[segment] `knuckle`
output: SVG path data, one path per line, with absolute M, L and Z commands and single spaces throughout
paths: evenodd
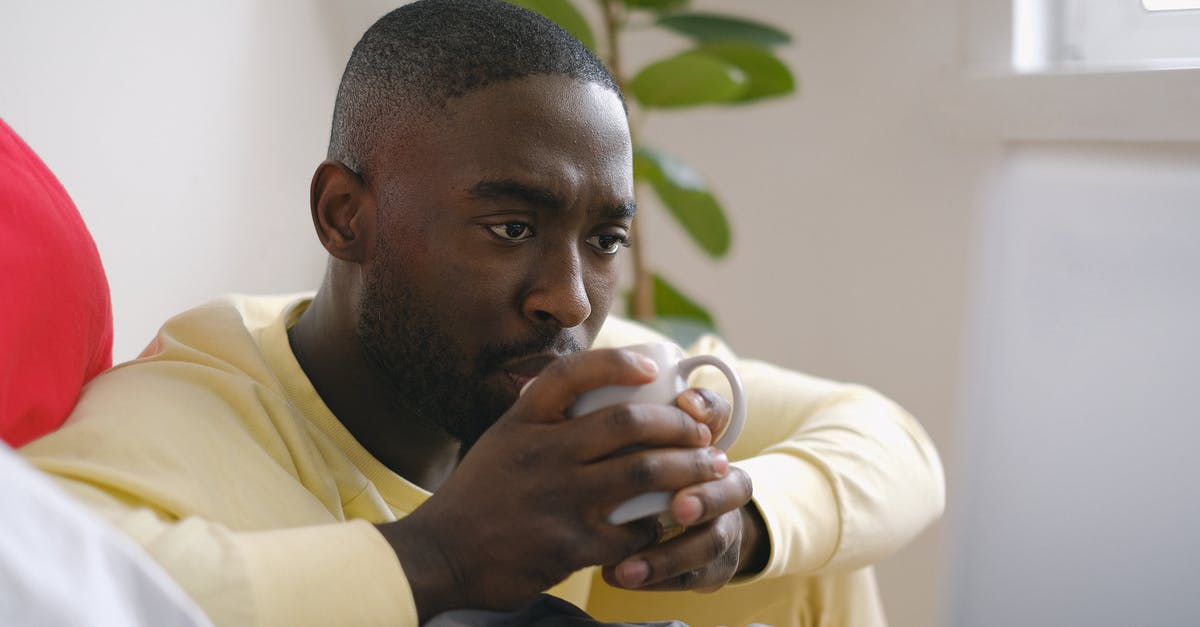
M 709 412 L 718 416 L 727 416 L 731 411 L 731 406 L 724 398 L 707 388 L 698 388 L 697 390 L 705 405 Z
M 689 589 L 695 587 L 697 583 L 701 580 L 702 574 L 699 569 L 694 569 L 683 572 L 674 578 L 677 586 L 682 589 Z
M 739 491 L 739 495 L 743 503 L 749 501 L 753 495 L 753 483 L 750 474 L 739 468 L 733 467 L 734 472 L 730 474 L 737 478 Z
M 721 567 L 724 574 L 724 580 L 727 581 L 731 578 L 736 575 L 739 564 L 739 553 L 735 550 L 730 550 L 725 553 L 720 560 Z
M 734 543 L 734 535 L 727 525 L 714 525 L 710 538 L 709 546 L 707 548 L 709 561 L 715 561 L 725 556 Z
M 608 428 L 615 432 L 624 434 L 632 432 L 639 429 L 644 419 L 641 410 L 631 405 L 619 405 L 611 408 L 608 413 L 606 419 L 608 423 Z
M 564 537 L 550 550 L 551 564 L 562 565 L 573 569 L 587 561 L 585 543 L 581 542 L 578 538 Z
M 685 441 L 700 441 L 702 433 L 706 430 L 711 434 L 711 429 L 703 422 L 694 418 L 685 411 L 676 407 L 670 407 L 670 426 L 674 431 L 674 436 L 680 438 Z
M 692 453 L 693 470 L 697 478 L 704 479 L 710 479 L 714 474 L 714 463 L 712 455 L 705 449 L 698 449 Z
M 647 487 L 652 485 L 660 470 L 661 465 L 655 456 L 643 454 L 631 455 L 626 467 L 626 476 L 629 482 L 636 486 L 643 487 Z

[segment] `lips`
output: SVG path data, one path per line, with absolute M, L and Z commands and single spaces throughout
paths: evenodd
M 518 389 L 521 390 L 535 377 L 521 375 L 506 371 L 506 373 Z
M 502 368 L 505 374 L 512 382 L 515 388 L 519 391 L 535 377 L 548 365 L 560 356 L 556 354 L 543 353 L 517 359 L 504 364 Z

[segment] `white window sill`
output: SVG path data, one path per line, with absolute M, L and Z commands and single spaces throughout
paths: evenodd
M 1200 142 L 1200 68 L 1149 68 L 1143 65 L 1135 68 L 1082 72 L 1067 69 L 1035 74 L 977 71 L 948 78 L 941 113 L 946 124 L 968 138 L 1008 141 L 1137 141 Z

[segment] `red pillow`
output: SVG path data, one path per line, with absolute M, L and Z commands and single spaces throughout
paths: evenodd
M 5 122 L 0 118 L 0 437 L 15 448 L 60 426 L 74 406 L 83 384 L 111 365 L 112 318 L 109 288 L 95 244 L 69 195 L 48 168 Z

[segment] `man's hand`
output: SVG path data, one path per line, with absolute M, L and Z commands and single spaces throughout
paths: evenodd
M 623 588 L 660 591 L 679 590 L 715 591 L 737 574 L 758 572 L 765 566 L 769 551 L 766 528 L 756 507 L 749 502 L 752 492 L 751 482 L 745 471 L 731 467 L 724 477 L 680 490 L 672 499 L 670 517 L 687 528 L 683 533 L 603 569 L 603 576 L 610 585 Z M 684 392 L 676 399 L 676 405 L 717 435 L 727 426 L 730 414 L 729 403 L 709 390 L 692 389 Z
M 552 362 L 515 403 L 478 441 L 443 487 L 407 517 L 378 527 L 396 551 L 408 578 L 422 621 L 444 610 L 466 607 L 501 609 L 516 608 L 580 568 L 598 564 L 616 564 L 656 541 L 656 531 L 651 519 L 614 527 L 605 520 L 609 513 L 628 498 L 648 491 L 681 491 L 675 504 L 690 504 L 692 496 L 699 497 L 701 511 L 695 521 L 720 530 L 722 542 L 741 533 L 717 518 L 747 502 L 750 485 L 740 473 L 732 480 L 725 454 L 709 446 L 713 435 L 707 424 L 674 405 L 618 405 L 569 420 L 563 414 L 581 392 L 610 384 L 637 385 L 652 381 L 658 371 L 652 362 L 632 352 L 615 349 L 582 352 Z M 691 547 L 683 563 L 696 568 L 702 556 Z M 650 447 L 632 454 L 614 454 L 631 446 Z

